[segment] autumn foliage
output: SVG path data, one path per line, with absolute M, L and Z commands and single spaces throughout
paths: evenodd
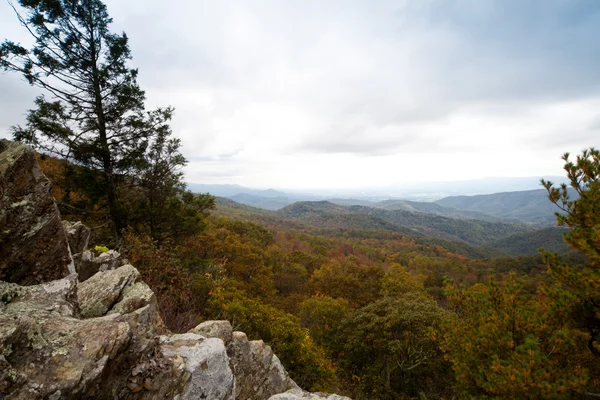
M 393 231 L 316 227 L 222 206 L 209 215 L 201 206 L 198 210 L 198 229 L 176 239 L 154 240 L 148 232 L 133 226 L 126 232 L 122 250 L 156 293 L 165 322 L 172 331 L 184 332 L 205 319 L 226 319 L 253 339 L 261 339 L 272 346 L 295 381 L 307 389 L 342 392 L 356 399 L 455 398 L 575 398 L 600 393 L 599 324 L 598 232 L 600 209 L 598 153 L 592 149 L 565 166 L 579 197 L 567 198 L 568 191 L 545 182 L 551 200 L 564 208 L 557 221 L 571 229 L 564 239 L 576 252 L 566 257 L 550 254 L 489 259 L 464 253 L 461 246 L 443 245 Z M 42 166 L 55 183 L 54 194 L 71 218 L 82 218 L 94 227 L 94 244 L 103 244 L 106 210 L 76 184 L 86 172 L 78 169 L 72 178 L 52 159 L 42 159 Z

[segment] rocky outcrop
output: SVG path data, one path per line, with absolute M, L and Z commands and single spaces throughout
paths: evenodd
M 161 399 L 165 398 L 196 399 L 234 399 L 234 378 L 224 342 L 217 338 L 209 339 L 197 334 L 170 335 L 161 320 L 153 293 L 141 282 L 135 282 L 139 274 L 132 266 L 125 266 L 101 275 L 111 284 L 105 287 L 103 279 L 91 279 L 78 285 L 75 275 L 45 284 L 26 287 L 0 281 L 0 392 L 16 399 L 61 399 L 86 397 L 111 398 L 114 392 L 118 398 Z
M 225 321 L 208 321 L 191 330 L 215 337 L 208 337 L 197 333 L 171 334 L 166 330 L 158 312 L 155 296 L 143 282 L 138 282 L 139 272 L 127 264 L 115 270 L 97 274 L 86 282 L 78 283 L 75 275 L 40 285 L 26 286 L 0 281 L 0 393 L 16 399 L 62 399 L 88 397 L 107 398 L 116 393 L 118 398 L 169 399 L 261 400 L 292 389 L 302 392 L 289 376 L 270 348 L 261 341 L 248 341 L 244 332 L 231 332 L 231 325 Z
M 71 252 L 74 257 L 78 255 L 87 249 L 91 234 L 91 230 L 79 221 L 77 222 L 63 221 L 63 225 L 65 229 L 68 241 Z
M 0 246 L 0 276 L 0 398 L 21 399 L 140 399 L 144 400 L 175 399 L 245 400 L 348 399 L 333 395 L 311 394 L 301 390 L 289 376 L 271 348 L 261 341 L 249 341 L 243 332 L 233 332 L 229 321 L 206 321 L 185 334 L 172 334 L 166 329 L 159 313 L 156 296 L 140 278 L 140 273 L 113 251 L 95 257 L 86 249 L 90 231 L 80 224 L 61 223 L 59 213 L 49 193 L 49 184 L 39 169 L 33 152 L 26 147 L 0 142 L 3 150 L 0 160 L 1 213 Z M 81 258 L 75 274 L 68 242 Z M 85 266 L 86 259 L 92 263 Z
M 105 271 L 113 270 L 123 265 L 127 265 L 127 261 L 121 257 L 120 253 L 114 250 L 110 250 L 106 252 L 102 252 L 96 257 L 90 249 L 75 256 L 75 268 L 80 281 L 85 281 L 100 271 L 104 272 Z
M 236 378 L 236 398 L 241 399 L 247 399 L 266 400 L 275 394 L 284 392 L 290 389 L 298 389 L 298 387 L 285 370 L 280 361 L 269 346 L 265 345 L 262 340 L 253 341 L 249 341 L 245 333 L 241 332 L 233 332 L 232 340 L 228 348 Z
M 304 391 L 300 389 L 293 389 L 283 393 L 277 394 L 269 398 L 268 400 L 349 400 L 349 398 L 335 394 L 315 393 L 311 393 Z
M 125 353 L 132 344 L 134 319 L 116 315 L 84 320 L 77 318 L 78 310 L 76 299 L 76 276 L 72 275 L 67 278 L 37 286 L 24 287 L 1 282 L 0 290 L 2 294 L 0 318 L 0 359 L 3 364 L 0 374 L 0 392 L 14 399 L 75 398 L 99 393 L 102 377 L 107 367 L 119 370 L 127 364 Z
M 40 169 L 34 152 L 31 148 L 0 139 L 0 280 L 25 285 L 30 285 L 63 278 L 74 271 L 73 261 L 69 249 L 66 232 L 63 226 L 58 208 L 50 192 L 51 185 Z
M 223 320 L 218 321 L 207 321 L 200 324 L 191 330 L 190 329 L 190 333 L 194 333 L 210 338 L 220 338 L 227 346 L 231 342 L 233 334 L 232 326 L 229 321 Z

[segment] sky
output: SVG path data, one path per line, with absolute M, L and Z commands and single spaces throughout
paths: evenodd
M 589 146 L 600 146 L 600 0 L 377 0 L 263 0 L 171 0 L 107 0 L 107 8 L 114 21 L 111 29 L 128 33 L 133 59 L 130 65 L 139 68 L 139 83 L 146 92 L 148 108 L 171 105 L 176 109 L 172 124 L 174 134 L 182 139 L 182 151 L 189 161 L 184 171 L 188 182 L 236 184 L 260 188 L 306 189 L 333 189 L 389 187 L 407 182 L 429 182 L 497 177 L 563 175 L 561 156 L 566 150 L 574 154 Z M 29 87 L 19 75 L 0 73 L 0 137 L 9 137 L 9 126 L 21 123 L 39 89 Z M 0 2 L 0 37 L 27 44 L 28 38 L 6 2 Z

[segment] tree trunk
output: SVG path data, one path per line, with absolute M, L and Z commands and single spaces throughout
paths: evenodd
M 107 135 L 106 122 L 104 112 L 98 67 L 97 51 L 94 33 L 94 16 L 90 7 L 89 13 L 90 15 L 90 23 L 89 27 L 90 35 L 90 44 L 93 88 L 93 95 L 95 102 L 95 111 L 98 119 L 97 119 L 104 174 L 106 181 L 107 200 L 109 211 L 113 226 L 116 243 L 120 242 L 123 227 L 123 222 L 118 209 L 116 198 L 116 178 L 114 173 L 112 160 Z

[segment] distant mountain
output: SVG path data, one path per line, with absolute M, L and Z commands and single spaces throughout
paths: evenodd
M 285 197 L 268 197 L 258 196 L 246 193 L 240 193 L 233 196 L 226 196 L 230 199 L 240 203 L 269 210 L 277 210 L 289 205 L 295 201 Z
M 229 212 L 234 211 L 242 213 L 260 215 L 272 215 L 272 212 L 264 209 L 246 205 L 224 197 L 220 197 L 216 196 L 217 213 L 222 209 L 228 210 Z
M 376 206 L 377 202 L 368 200 L 361 199 L 341 198 L 333 198 L 326 200 L 332 203 L 344 205 L 359 205 L 370 206 L 372 207 Z
M 187 189 L 195 193 L 209 193 L 214 196 L 227 197 L 234 196 L 241 193 L 268 198 L 287 197 L 287 193 L 271 189 L 261 190 L 263 189 L 252 189 L 240 185 L 220 184 L 207 184 L 187 183 Z
M 319 232 L 327 235 L 348 234 L 364 235 L 367 230 L 369 235 L 387 235 L 390 231 L 412 237 L 418 245 L 429 246 L 433 245 L 442 247 L 454 253 L 474 258 L 487 258 L 495 256 L 501 256 L 505 253 L 495 249 L 475 246 L 462 241 L 440 239 L 422 233 L 417 230 L 403 227 L 384 221 L 378 217 L 355 213 L 345 213 L 345 208 L 331 207 L 326 202 L 306 203 L 295 203 L 279 214 L 285 214 L 287 218 L 280 217 L 275 212 L 245 205 L 224 197 L 217 197 L 217 208 L 214 213 L 225 217 L 245 220 L 263 224 L 267 226 L 273 225 L 283 230 L 294 229 L 301 229 L 307 226 L 319 228 Z M 298 217 L 303 214 L 311 216 L 310 221 Z
M 447 207 L 441 205 L 433 202 L 419 202 L 404 200 L 385 200 L 371 205 L 372 207 L 390 210 L 402 210 L 416 212 L 426 213 L 443 216 L 451 218 L 466 219 L 472 219 L 493 222 L 510 222 L 502 218 L 479 212 L 459 210 L 455 208 Z
M 484 221 L 450 218 L 438 215 L 400 210 L 391 210 L 362 206 L 347 206 L 324 201 L 318 202 L 297 202 L 273 213 L 279 217 L 306 222 L 314 226 L 329 227 L 332 221 L 339 225 L 352 226 L 356 229 L 383 229 L 372 225 L 376 221 L 382 221 L 401 229 L 405 232 L 411 232 L 446 240 L 462 241 L 470 244 L 479 245 L 518 233 L 525 232 L 532 229 L 523 225 L 488 222 Z M 358 215 L 368 216 L 372 218 L 358 220 Z M 368 221 L 368 226 L 359 225 Z
M 567 178 L 560 176 L 539 176 L 537 177 L 497 177 L 458 181 L 422 182 L 409 182 L 385 189 L 376 190 L 379 192 L 388 192 L 391 197 L 409 198 L 419 200 L 434 197 L 438 198 L 457 195 L 468 195 L 491 194 L 501 192 L 507 192 L 535 190 L 541 188 L 540 180 L 543 179 L 559 184 L 568 182 Z
M 402 210 L 387 210 L 370 207 L 341 205 L 326 201 L 312 202 L 296 202 L 277 211 L 271 211 L 242 204 L 227 198 L 219 198 L 217 200 L 218 207 L 215 214 L 235 218 L 239 218 L 269 225 L 275 225 L 284 229 L 300 229 L 304 226 L 316 227 L 325 232 L 343 232 L 386 231 L 396 232 L 415 238 L 416 242 L 427 245 L 438 245 L 456 253 L 476 258 L 496 257 L 506 255 L 512 256 L 537 254 L 540 247 L 565 254 L 569 250 L 562 238 L 565 229 L 553 227 L 536 230 L 529 226 L 464 219 L 455 219 L 432 214 Z
M 543 248 L 546 250 L 559 253 L 566 253 L 570 250 L 563 238 L 564 233 L 569 231 L 565 228 L 553 227 L 546 228 L 530 232 L 519 233 L 487 244 L 486 247 L 492 248 L 501 251 L 510 256 L 526 255 L 539 254 L 538 248 Z
M 558 207 L 550 202 L 547 197 L 547 191 L 544 189 L 535 190 L 499 193 L 485 195 L 467 196 L 457 196 L 447 197 L 437 201 L 435 203 L 445 207 L 450 207 L 466 211 L 483 213 L 498 217 L 529 222 L 541 226 L 551 226 L 556 224 L 554 213 L 560 211 Z
M 317 216 L 332 214 L 341 214 L 348 213 L 349 207 L 344 205 L 337 204 L 327 201 L 315 201 L 313 202 L 296 202 L 276 212 L 276 215 L 283 218 L 294 219 L 308 219 Z

